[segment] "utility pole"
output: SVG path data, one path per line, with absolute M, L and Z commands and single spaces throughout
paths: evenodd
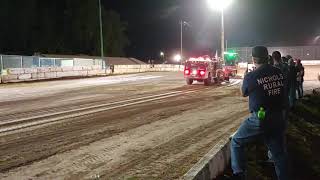
M 183 27 L 184 23 L 181 19 L 180 26 L 181 24 L 181 31 L 180 36 L 181 34 L 180 40 L 181 38 L 181 43 L 180 46 L 181 44 L 180 49 L 180 54 L 182 58 L 183 56 Z
M 98 0 L 99 4 L 99 18 L 100 34 L 100 49 L 101 57 L 104 57 L 104 49 L 103 38 L 103 34 L 102 19 L 102 11 L 101 4 L 101 0 Z
M 221 13 L 221 57 L 224 64 L 224 58 L 225 44 L 225 40 L 224 25 L 224 12 L 222 8 Z
M 104 56 L 104 49 L 103 34 L 103 30 L 102 17 L 102 13 L 101 0 L 98 0 L 99 6 L 99 18 L 100 34 L 100 48 L 101 58 L 102 62 L 103 62 Z M 105 61 L 105 65 L 107 65 L 106 59 Z M 103 63 L 102 64 L 102 68 L 104 68 L 103 65 Z
M 180 21 L 180 37 L 181 35 L 180 40 L 181 40 L 180 45 L 180 55 L 182 60 L 184 59 L 183 52 L 183 28 L 184 26 L 188 26 L 191 27 L 191 26 L 188 22 L 181 20 Z M 182 61 L 181 62 L 182 64 Z
M 225 40 L 226 44 L 225 47 L 225 51 L 228 52 L 228 40 Z

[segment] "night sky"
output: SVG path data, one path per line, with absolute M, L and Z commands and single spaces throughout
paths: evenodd
M 120 14 L 122 20 L 128 22 L 128 34 L 131 44 L 126 50 L 129 56 L 144 58 L 156 58 L 162 49 L 168 55 L 179 51 L 180 43 L 180 31 L 179 22 L 181 19 L 189 22 L 192 27 L 185 27 L 184 32 L 184 47 L 189 55 L 196 55 L 215 51 L 220 45 L 220 16 L 219 12 L 208 9 L 207 0 L 102 0 L 105 8 L 114 10 Z M 313 43 L 313 39 L 320 34 L 320 0 L 233 0 L 232 5 L 227 8 L 225 12 L 225 24 L 226 38 L 228 41 L 228 46 L 250 46 L 257 45 L 280 46 L 309 45 Z

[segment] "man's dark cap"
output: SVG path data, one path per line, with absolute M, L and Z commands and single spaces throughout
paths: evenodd
M 292 57 L 291 55 L 287 55 L 286 57 L 288 60 L 293 58 Z
M 253 46 L 252 53 L 252 57 L 261 59 L 265 59 L 267 60 L 269 56 L 268 51 L 268 49 L 266 47 L 262 46 L 255 46 L 254 48 Z

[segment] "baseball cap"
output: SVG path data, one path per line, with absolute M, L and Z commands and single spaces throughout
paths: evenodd
M 252 53 L 252 57 L 263 59 L 267 59 L 269 58 L 269 54 L 267 48 L 263 46 L 255 46 L 254 48 L 253 46 Z
M 292 56 L 291 55 L 287 55 L 286 58 L 288 59 L 292 59 Z

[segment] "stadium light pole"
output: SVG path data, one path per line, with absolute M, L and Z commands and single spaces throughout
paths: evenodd
M 160 53 L 160 57 L 164 64 L 165 59 L 165 57 L 164 59 L 165 54 L 162 50 Z
M 188 26 L 191 27 L 191 26 L 188 22 L 184 21 L 181 20 L 180 23 L 180 52 L 181 58 L 185 57 L 183 55 L 183 28 L 184 26 Z
M 221 12 L 221 57 L 223 62 L 224 62 L 224 58 L 225 44 L 225 39 L 224 22 L 224 12 L 225 8 L 231 4 L 232 2 L 232 0 L 207 0 L 210 9 L 217 10 Z
M 102 19 L 102 11 L 101 4 L 101 0 L 98 0 L 99 6 L 99 19 L 100 35 L 100 49 L 101 57 L 104 57 L 104 53 L 103 49 L 104 50 L 103 38 L 103 34 Z
M 98 0 L 99 8 L 99 18 L 100 34 L 100 47 L 101 59 L 101 63 L 102 61 L 103 63 L 104 56 L 104 49 L 103 34 L 103 30 L 102 17 L 102 13 L 101 0 Z M 105 66 L 107 66 L 107 62 L 105 59 Z M 103 64 L 102 62 L 102 69 L 104 68 Z

